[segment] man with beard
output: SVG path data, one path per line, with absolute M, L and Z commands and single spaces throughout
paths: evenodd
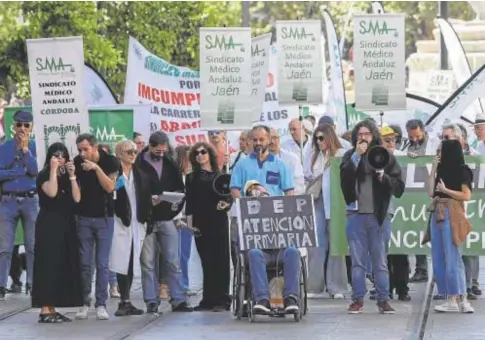
M 346 233 L 352 262 L 352 302 L 348 309 L 348 313 L 353 314 L 361 313 L 363 308 L 363 301 L 366 291 L 366 285 L 365 280 L 367 260 L 370 253 L 375 280 L 377 305 L 380 313 L 387 314 L 392 314 L 396 311 L 389 305 L 389 274 L 387 266 L 385 241 L 386 237 L 383 227 L 384 222 L 388 212 L 391 196 L 400 198 L 404 191 L 404 183 L 401 178 L 401 169 L 394 156 L 389 153 L 389 161 L 384 169 L 377 171 L 370 166 L 368 160 L 368 151 L 373 147 L 381 144 L 379 133 L 376 126 L 371 122 L 365 120 L 356 124 L 352 132 L 352 140 L 353 148 L 344 154 L 340 167 L 341 188 L 347 207 Z
M 109 269 L 108 265 L 114 229 L 114 206 L 113 193 L 120 166 L 119 159 L 105 152 L 99 145 L 94 135 L 85 133 L 78 136 L 76 140 L 79 155 L 74 158 L 74 162 L 81 192 L 81 200 L 76 206 L 77 233 L 79 241 L 80 251 L 81 274 L 84 304 L 76 315 L 76 319 L 87 319 L 91 300 L 90 296 L 91 292 L 93 256 L 95 248 L 96 281 L 95 304 L 98 320 L 109 320 L 109 315 L 106 310 L 106 302 L 108 298 Z
M 294 195 L 293 176 L 289 168 L 281 159 L 269 151 L 271 132 L 267 126 L 260 125 L 253 128 L 251 134 L 254 152 L 244 159 L 238 162 L 231 176 L 231 195 L 236 199 L 246 195 L 252 186 L 264 187 L 269 196 Z M 266 263 L 279 259 L 283 260 L 285 287 L 284 306 L 286 312 L 293 313 L 299 311 L 299 285 L 298 285 L 301 267 L 300 260 L 300 254 L 296 248 L 287 248 L 285 249 L 271 250 L 251 249 L 248 253 L 249 266 L 254 298 L 256 302 L 253 308 L 254 313 L 267 313 L 271 312 L 268 280 L 266 270 Z
M 138 171 L 135 177 L 135 185 L 137 193 L 138 208 L 137 215 L 140 223 L 147 223 L 147 232 L 143 244 L 140 257 L 142 274 L 142 284 L 144 300 L 147 305 L 147 313 L 157 314 L 160 302 L 158 296 L 158 281 L 155 271 L 156 258 L 159 248 L 166 265 L 168 284 L 171 298 L 172 312 L 192 312 L 193 308 L 188 305 L 182 283 L 178 246 L 179 242 L 178 232 L 173 221 L 183 207 L 182 202 L 173 204 L 161 200 L 160 195 L 164 192 L 184 192 L 185 188 L 180 170 L 173 158 L 169 156 L 169 138 L 164 132 L 158 131 L 150 136 L 149 143 L 136 158 L 135 165 Z

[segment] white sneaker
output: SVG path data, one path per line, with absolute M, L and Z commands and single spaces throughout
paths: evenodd
M 104 306 L 100 306 L 96 308 L 96 316 L 97 320 L 109 320 L 110 318 L 109 314 L 107 312 L 105 307 Z
M 442 304 L 438 305 L 435 306 L 434 309 L 436 312 L 460 312 L 460 309 L 457 302 L 455 301 L 448 300 L 448 301 Z
M 462 313 L 474 313 L 474 308 L 473 308 L 468 300 L 464 301 L 463 300 L 460 304 L 460 309 Z
M 86 320 L 88 318 L 88 314 L 89 308 L 88 306 L 82 306 L 76 314 L 75 318 L 79 320 Z
M 333 295 L 333 299 L 340 300 L 340 299 L 344 299 L 344 295 L 340 293 L 335 294 Z
M 327 297 L 326 293 L 322 292 L 323 293 L 308 293 L 307 296 L 308 299 L 323 299 Z

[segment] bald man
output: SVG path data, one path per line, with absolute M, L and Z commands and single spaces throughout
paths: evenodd
M 299 119 L 292 119 L 289 124 L 289 130 L 292 138 L 289 139 L 282 143 L 281 148 L 287 151 L 292 152 L 297 155 L 301 162 L 302 153 L 301 142 L 303 139 L 303 148 L 309 139 L 309 138 L 302 127 L 302 122 L 299 121 Z
M 277 131 L 273 127 L 270 130 L 271 143 L 270 141 L 270 151 L 275 155 L 282 159 L 284 163 L 288 166 L 293 174 L 294 178 L 294 187 L 295 195 L 300 195 L 305 194 L 305 185 L 304 180 L 303 167 L 300 160 L 296 154 L 292 152 L 285 150 L 281 149 L 280 144 L 280 137 Z

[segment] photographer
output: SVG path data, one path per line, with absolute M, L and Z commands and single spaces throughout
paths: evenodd
M 377 171 L 370 166 L 367 158 L 368 152 L 372 147 L 380 146 L 380 137 L 376 125 L 369 121 L 362 121 L 355 126 L 352 132 L 352 142 L 353 148 L 344 154 L 340 168 L 341 187 L 347 206 L 347 220 L 346 231 L 352 263 L 352 302 L 348 309 L 349 314 L 361 313 L 363 306 L 363 301 L 366 291 L 365 277 L 366 271 L 366 260 L 370 254 L 374 271 L 377 296 L 377 305 L 381 313 L 391 314 L 396 311 L 389 305 L 389 275 L 386 261 L 385 234 L 382 225 L 388 212 L 391 196 L 400 197 L 404 191 L 404 183 L 401 178 L 401 169 L 394 156 L 389 153 L 389 161 L 384 169 Z

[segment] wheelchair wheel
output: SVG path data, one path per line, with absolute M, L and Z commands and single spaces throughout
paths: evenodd
M 239 264 L 238 259 L 237 261 L 236 268 L 234 268 L 233 280 L 232 295 L 233 304 L 232 302 L 233 315 L 238 318 L 239 321 L 240 317 L 238 316 L 239 306 L 239 289 L 240 285 Z
M 302 261 L 302 266 L 300 282 L 300 309 L 301 317 L 307 314 L 308 308 L 307 284 L 307 271 L 306 262 L 304 258 L 302 256 L 301 263 Z
M 246 281 L 245 268 L 240 266 L 239 267 L 239 285 L 238 289 L 239 289 L 237 294 L 238 304 L 237 319 L 239 320 L 243 317 L 245 304 L 244 304 L 246 296 Z

